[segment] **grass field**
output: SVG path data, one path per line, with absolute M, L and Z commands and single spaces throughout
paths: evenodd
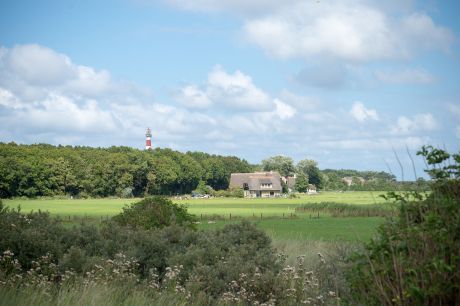
M 384 193 L 374 192 L 375 193 L 366 192 L 325 192 L 317 195 L 303 195 L 298 198 L 264 198 L 252 199 L 230 198 L 192 199 L 174 200 L 174 202 L 186 205 L 191 213 L 198 215 L 219 215 L 227 217 L 231 216 L 241 216 L 248 217 L 253 215 L 258 216 L 262 213 L 264 217 L 273 216 L 282 217 L 283 212 L 287 216 L 295 212 L 295 208 L 301 204 L 312 203 L 330 202 L 367 205 L 385 202 L 379 195 Z M 65 216 L 88 216 L 92 217 L 111 216 L 120 212 L 123 206 L 137 201 L 140 199 L 117 199 L 106 198 L 102 199 L 23 199 L 3 200 L 7 206 L 14 207 L 20 205 L 22 210 L 26 212 L 33 210 L 49 211 L 51 214 Z
M 298 198 L 279 198 L 257 199 L 225 198 L 199 199 L 173 199 L 177 203 L 186 205 L 191 213 L 197 215 L 200 220 L 199 229 L 207 229 L 221 227 L 230 222 L 236 222 L 242 218 L 246 218 L 257 224 L 259 228 L 263 229 L 274 239 L 278 241 L 291 240 L 300 241 L 313 240 L 317 241 L 368 240 L 372 236 L 377 225 L 381 223 L 384 218 L 371 217 L 334 218 L 323 214 L 318 215 L 309 213 L 296 212 L 295 208 L 303 204 L 329 202 L 366 205 L 385 202 L 379 195 L 384 193 L 356 192 L 326 192 L 316 195 L 303 195 Z M 7 206 L 16 207 L 20 205 L 23 212 L 36 211 L 48 211 L 53 215 L 58 215 L 64 218 L 70 218 L 71 223 L 86 217 L 91 221 L 96 222 L 119 213 L 124 206 L 135 202 L 140 199 L 16 199 L 3 201 Z M 208 223 L 209 218 L 216 218 L 216 221 Z

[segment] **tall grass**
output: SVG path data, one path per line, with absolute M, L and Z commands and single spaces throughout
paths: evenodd
M 361 205 L 353 204 L 347 204 L 332 202 L 322 202 L 320 203 L 310 203 L 301 205 L 295 208 L 296 212 L 309 213 L 323 213 L 328 214 L 333 217 L 385 217 L 396 216 L 398 211 L 397 206 L 389 204 L 382 203 L 384 204 Z
M 58 288 L 50 292 L 42 288 L 34 287 L 24 288 L 24 287 L 13 289 L 4 287 L 0 287 L 0 306 L 27 305 L 41 306 L 58 305 L 85 305 L 89 306 L 112 305 L 121 305 L 125 306 L 144 305 L 202 305 L 204 301 L 188 301 L 184 295 L 179 295 L 173 292 L 164 292 L 160 295 L 156 291 L 144 289 L 142 290 L 131 285 L 112 284 L 104 285 L 98 284 L 86 286 L 81 283 L 76 283 L 71 286 L 68 285 Z

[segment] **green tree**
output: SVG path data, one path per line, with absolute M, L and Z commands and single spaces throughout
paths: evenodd
M 308 189 L 309 185 L 308 181 L 308 177 L 303 173 L 299 173 L 297 176 L 295 184 L 295 190 L 299 192 L 306 192 Z
M 281 174 L 280 175 L 285 177 L 293 175 L 295 173 L 295 169 L 294 164 L 292 158 L 284 156 L 279 155 L 277 156 L 270 157 L 268 158 L 263 160 L 262 163 L 262 167 L 264 171 L 277 171 Z
M 305 159 L 300 161 L 299 161 L 296 167 L 297 171 L 299 174 L 301 173 L 308 177 L 308 181 L 310 184 L 314 184 L 318 188 L 322 188 L 322 176 L 316 161 L 309 159 Z

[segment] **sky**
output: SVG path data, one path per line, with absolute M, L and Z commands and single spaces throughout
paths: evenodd
M 430 144 L 457 153 L 460 148 L 460 1 L 372 0 L 179 0 L 43 1 L 5 0 L 0 2 L 0 142 L 41 143 L 105 147 L 126 146 L 143 149 L 145 144 L 145 128 L 152 128 L 153 147 L 170 148 L 181 151 L 201 151 L 213 154 L 234 155 L 255 163 L 274 155 L 290 156 L 296 161 L 308 158 L 316 160 L 321 168 L 391 171 L 399 178 L 411 179 L 423 175 L 424 163 L 415 153 L 422 145 Z

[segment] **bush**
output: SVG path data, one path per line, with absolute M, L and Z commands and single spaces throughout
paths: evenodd
M 450 155 L 442 150 L 425 147 L 420 152 L 433 168 L 428 171 L 435 180 L 432 185 L 432 192 L 427 199 L 416 193 L 396 194 L 391 192 L 388 197 L 394 199 L 400 207 L 399 217 L 395 219 L 390 219 L 379 228 L 377 237 L 366 245 L 366 251 L 362 253 L 356 253 L 351 259 L 353 266 L 347 275 L 352 294 L 350 300 L 352 304 L 411 305 L 456 305 L 460 299 L 460 222 L 460 154 L 453 155 L 453 160 L 449 164 Z
M 64 248 L 59 239 L 66 230 L 59 222 L 50 218 L 49 214 L 39 211 L 35 213 L 22 214 L 20 208 L 16 209 L 11 209 L 0 203 L 0 251 L 4 251 L 8 250 L 18 255 L 16 258 L 23 267 L 27 268 L 31 268 L 31 262 L 42 256 L 50 253 L 57 257 L 61 256 L 64 252 Z
M 157 228 L 161 228 L 173 224 L 177 224 L 183 226 L 193 227 L 193 222 L 195 221 L 195 217 L 187 212 L 187 210 L 184 206 L 175 204 L 168 198 L 160 196 L 155 196 L 146 198 L 128 207 L 123 208 L 123 212 L 113 217 L 112 220 L 121 225 L 125 226 L 129 225 L 135 228 L 138 227 L 146 229 Z
M 224 197 L 243 198 L 244 196 L 244 192 L 242 188 L 234 187 L 235 188 L 230 188 L 227 190 L 222 190 L 214 191 L 213 194 L 216 197 Z

